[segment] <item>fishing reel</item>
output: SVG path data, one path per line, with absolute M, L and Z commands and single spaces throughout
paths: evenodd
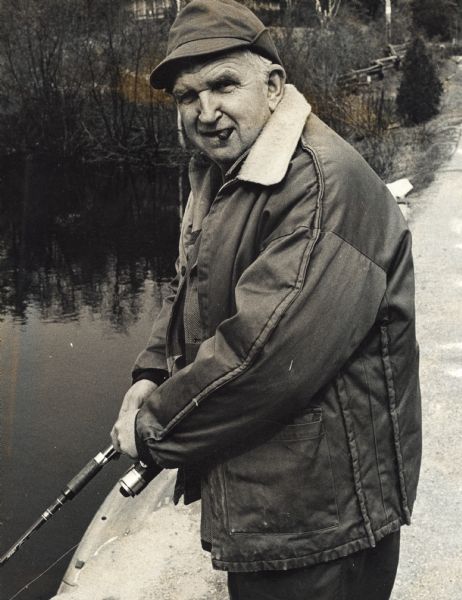
M 119 481 L 120 486 L 119 491 L 125 497 L 133 497 L 137 495 L 159 474 L 162 469 L 156 465 L 149 466 L 140 461 L 131 466 L 121 479 Z

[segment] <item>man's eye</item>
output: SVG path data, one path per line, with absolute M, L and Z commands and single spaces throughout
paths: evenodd
M 195 99 L 195 94 L 192 92 L 186 92 L 181 94 L 177 94 L 175 97 L 178 104 L 187 105 L 187 104 L 191 104 Z
M 225 93 L 233 91 L 236 86 L 235 82 L 231 80 L 225 80 L 218 82 L 216 86 L 216 90 L 220 92 Z

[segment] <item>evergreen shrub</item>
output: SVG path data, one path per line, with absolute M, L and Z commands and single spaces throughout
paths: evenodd
M 420 38 L 416 38 L 405 55 L 402 68 L 403 73 L 396 100 L 399 114 L 407 121 L 416 124 L 425 122 L 438 113 L 441 96 L 443 89 L 442 85 L 438 77 L 435 65 L 423 42 Z

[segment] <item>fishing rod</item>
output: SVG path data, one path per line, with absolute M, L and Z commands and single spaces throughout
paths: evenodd
M 12 546 L 0 558 L 0 566 L 4 565 L 30 537 L 57 513 L 65 503 L 74 498 L 101 470 L 109 461 L 121 456 L 112 444 L 91 459 L 63 488 L 60 495 L 56 499 Z M 119 491 L 125 497 L 133 497 L 141 492 L 148 484 L 162 469 L 158 467 L 149 467 L 140 461 L 131 466 L 125 474 L 119 481 L 120 487 Z

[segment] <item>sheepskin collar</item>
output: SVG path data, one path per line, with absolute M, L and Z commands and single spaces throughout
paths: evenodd
M 237 175 L 238 179 L 267 186 L 279 183 L 285 176 L 291 159 L 301 135 L 307 119 L 311 111 L 311 107 L 300 92 L 292 85 L 286 85 L 284 95 L 282 99 L 251 148 Z

